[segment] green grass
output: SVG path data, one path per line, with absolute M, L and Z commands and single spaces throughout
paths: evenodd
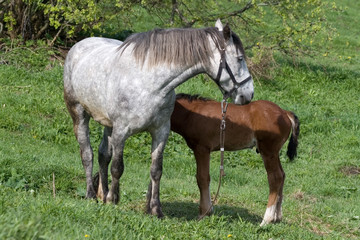
M 195 177 L 196 167 L 192 153 L 179 135 L 171 132 L 164 156 L 164 169 L 161 184 L 161 199 L 165 218 L 161 220 L 144 214 L 145 198 L 149 176 L 151 137 L 145 133 L 131 137 L 127 142 L 124 153 L 125 171 L 121 181 L 121 195 L 120 204 L 116 206 L 85 200 L 85 176 L 81 163 L 78 146 L 72 131 L 72 123 L 62 98 L 62 64 L 48 59 L 49 51 L 40 44 L 35 50 L 19 49 L 0 54 L 0 59 L 6 59 L 7 63 L 0 66 L 0 239 L 317 239 L 360 239 L 360 175 L 350 169 L 360 170 L 360 136 L 359 132 L 360 90 L 359 57 L 357 51 L 360 45 L 357 28 L 359 3 L 355 1 L 338 1 L 338 6 L 343 6 L 343 12 L 332 12 L 328 17 L 339 31 L 340 36 L 323 48 L 332 49 L 334 56 L 320 56 L 294 68 L 283 60 L 273 72 L 274 80 L 255 80 L 255 99 L 265 99 L 273 101 L 283 108 L 296 112 L 301 122 L 298 156 L 291 164 L 285 156 L 285 146 L 281 154 L 281 161 L 286 174 L 284 190 L 283 219 L 281 223 L 259 228 L 266 207 L 268 191 L 266 173 L 260 156 L 252 150 L 225 153 L 225 176 L 220 192 L 220 197 L 213 216 L 197 221 L 199 195 Z M 220 100 L 221 94 L 214 83 L 201 76 L 178 87 L 177 92 L 197 93 Z M 216 192 L 218 176 L 219 153 L 213 153 L 211 162 L 212 192 Z M 101 137 L 101 127 L 91 121 L 91 139 L 95 154 Z M 56 197 L 53 197 L 53 174 L 55 175 Z M 341 59 L 337 55 L 346 56 L 353 53 L 351 60 Z M 346 40 L 351 44 L 346 48 Z M 95 157 L 95 172 L 97 166 Z

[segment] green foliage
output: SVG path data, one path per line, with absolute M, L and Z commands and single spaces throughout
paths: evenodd
M 308 53 L 314 44 L 314 37 L 321 32 L 329 32 L 330 29 L 326 21 L 325 14 L 326 11 L 334 8 L 327 3 L 319 0 L 307 0 L 265 1 L 255 0 L 251 1 L 247 0 L 217 1 L 193 1 L 189 0 L 179 1 L 158 1 L 139 1 L 138 6 L 147 10 L 154 18 L 154 26 L 167 27 L 195 27 L 212 26 L 218 17 L 233 26 L 234 31 L 239 33 L 241 37 L 246 44 L 250 48 L 256 47 L 258 51 L 266 46 L 279 51 L 293 54 L 294 55 Z M 135 4 L 131 1 L 119 1 L 118 6 L 126 8 L 127 10 L 134 11 Z M 329 35 L 332 35 L 332 31 L 330 31 Z
M 101 24 L 100 21 L 103 13 L 100 10 L 99 4 L 98 4 L 93 0 L 80 1 L 68 0 L 59 0 L 49 3 L 41 3 L 40 5 L 44 10 L 44 14 L 48 15 L 50 26 L 52 26 L 56 29 L 64 29 L 68 37 L 74 37 L 75 31 L 84 30 L 82 31 L 96 30 L 100 29 Z
M 83 34 L 109 34 L 106 30 L 115 33 L 127 30 L 136 31 L 143 31 L 158 27 L 195 27 L 212 26 L 218 18 L 230 23 L 246 43 L 248 47 L 256 47 L 260 49 L 264 46 L 284 52 L 289 52 L 293 54 L 307 52 L 314 45 L 314 37 L 321 32 L 330 32 L 326 22 L 325 11 L 337 8 L 319 0 L 300 0 L 272 1 L 264 2 L 259 0 L 203 1 L 195 1 L 189 0 L 177 1 L 169 0 L 163 1 L 151 0 L 147 1 L 113 0 L 100 1 L 90 0 L 83 1 L 71 0 L 42 1 L 34 0 L 19 0 L 20 4 L 13 8 L 9 0 L 2 3 L 5 8 L 4 16 L 0 18 L 0 22 L 4 22 L 8 33 L 13 31 L 17 34 L 26 31 L 34 31 L 42 29 L 39 25 L 36 29 L 28 29 L 20 22 L 29 21 L 28 26 L 37 25 L 33 21 L 41 19 L 44 23 L 43 28 L 46 24 L 53 28 L 51 35 L 56 38 L 59 33 L 66 33 L 66 38 L 79 37 Z M 20 12 L 24 14 L 24 18 L 14 17 L 15 12 Z M 25 18 L 30 14 L 40 15 L 36 18 Z M 15 31 L 14 26 L 20 28 Z
M 63 40 L 73 38 L 80 38 L 84 35 L 90 35 L 96 31 L 101 31 L 103 22 L 110 18 L 114 17 L 116 11 L 115 2 L 111 0 L 100 1 L 90 0 L 83 1 L 75 0 L 60 0 L 50 1 L 28 0 L 18 0 L 14 1 L 6 0 L 0 2 L 0 6 L 4 8 L 0 12 L 0 24 L 4 27 L 3 31 L 13 39 L 21 36 L 24 40 L 35 39 L 34 40 L 47 38 L 54 39 L 50 42 L 50 46 L 60 36 Z
M 331 49 L 323 49 L 325 45 L 336 37 L 336 29 L 329 24 L 325 13 L 331 13 L 347 10 L 331 2 L 316 0 L 304 0 L 296 1 L 292 0 L 280 1 L 241 0 L 221 1 L 198 1 L 186 0 L 180 1 L 168 0 L 164 1 L 150 0 L 146 1 L 114 0 L 97 1 L 93 0 L 80 1 L 72 0 L 41 1 L 35 0 L 17 0 L 18 4 L 13 5 L 11 1 L 7 0 L 0 3 L 4 8 L 0 13 L 0 22 L 4 27 L 4 31 L 14 40 L 21 35 L 22 40 L 48 38 L 47 45 L 63 44 L 69 40 L 75 40 L 90 36 L 103 36 L 115 38 L 122 40 L 134 32 L 147 31 L 154 28 L 185 27 L 196 27 L 213 26 L 218 18 L 231 25 L 233 31 L 239 34 L 247 50 L 249 66 L 255 77 L 273 78 L 269 73 L 274 66 L 276 53 L 281 53 L 291 58 L 308 55 L 312 56 L 322 54 L 326 57 L 331 53 Z M 340 61 L 354 62 L 353 55 L 338 55 Z M 350 45 L 349 40 L 345 44 Z

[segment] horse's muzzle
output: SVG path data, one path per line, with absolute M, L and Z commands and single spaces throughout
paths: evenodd
M 244 105 L 250 103 L 254 96 L 254 92 L 250 93 L 252 94 L 242 95 L 238 96 L 233 99 L 233 102 L 236 104 L 240 105 Z

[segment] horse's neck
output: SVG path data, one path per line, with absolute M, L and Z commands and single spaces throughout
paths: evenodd
M 147 79 L 153 83 L 158 89 L 167 93 L 174 90 L 178 86 L 196 75 L 203 73 L 207 73 L 211 76 L 216 75 L 217 71 L 211 68 L 211 66 L 205 66 L 200 62 L 196 63 L 191 66 L 187 66 L 187 65 L 183 63 L 179 63 L 170 65 L 166 63 L 160 63 L 159 65 L 148 68 L 148 63 L 146 59 L 142 67 L 135 67 L 138 72 L 140 68 L 141 74 L 143 79 Z M 132 47 L 127 48 L 124 54 L 129 54 L 131 60 L 127 59 L 124 64 L 132 68 L 137 65 L 134 58 L 131 59 L 132 53 Z M 213 41 L 209 36 L 210 43 L 214 52 L 214 56 L 209 56 L 211 62 L 213 63 L 215 59 L 219 58 L 219 54 Z
M 173 70 L 170 70 L 168 74 L 164 76 L 164 82 L 166 82 L 167 83 L 164 89 L 166 91 L 171 91 L 175 89 L 175 88 L 189 79 L 201 73 L 204 73 L 204 69 L 201 64 L 197 64 L 197 65 L 188 67 L 178 66 L 178 68 Z

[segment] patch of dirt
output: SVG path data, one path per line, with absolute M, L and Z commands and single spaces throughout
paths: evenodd
M 304 192 L 302 192 L 299 190 L 297 191 L 296 192 L 292 194 L 292 197 L 297 200 L 303 200 L 304 198 Z
M 354 166 L 345 166 L 341 168 L 340 171 L 344 174 L 348 176 L 359 175 L 360 173 L 360 167 Z
M 296 200 L 301 201 L 306 201 L 310 203 L 314 203 L 317 202 L 317 198 L 315 198 L 315 197 L 305 193 L 305 192 L 300 191 L 302 190 L 298 190 L 296 191 L 290 195 L 290 197 Z

